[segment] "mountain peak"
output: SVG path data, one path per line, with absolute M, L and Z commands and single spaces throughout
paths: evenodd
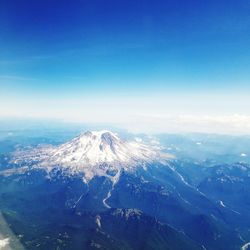
M 47 169 L 52 169 L 56 166 L 75 172 L 83 172 L 88 180 L 96 175 L 105 175 L 107 171 L 113 170 L 110 172 L 120 172 L 121 169 L 129 170 L 134 168 L 137 166 L 156 161 L 162 161 L 167 159 L 171 156 L 162 153 L 158 150 L 150 146 L 137 141 L 128 141 L 120 139 L 117 134 L 111 132 L 106 130 L 100 131 L 88 131 L 76 137 L 70 141 L 55 147 L 45 147 L 41 149 L 35 149 L 27 154 L 23 153 L 18 160 L 25 161 L 25 158 L 34 159 L 37 167 L 44 167 Z
M 99 145 L 103 150 L 103 145 L 109 145 L 111 146 L 120 141 L 120 138 L 115 134 L 107 130 L 103 130 L 99 131 L 87 131 L 81 134 L 78 138 L 78 139 L 84 143 L 87 140 L 97 141 L 101 144 Z
M 82 133 L 81 135 L 84 136 L 101 136 L 103 134 L 107 133 L 114 136 L 116 135 L 112 132 L 108 130 L 93 131 L 88 130 L 88 131 Z
M 99 131 L 87 131 L 80 135 L 80 138 L 84 140 L 86 137 L 95 140 L 97 139 L 104 143 L 108 144 L 112 145 L 111 144 L 115 143 L 115 142 L 120 140 L 118 136 L 110 131 L 106 130 L 103 130 Z

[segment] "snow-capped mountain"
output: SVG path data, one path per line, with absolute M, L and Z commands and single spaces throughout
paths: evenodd
M 199 162 L 195 159 L 184 159 L 175 149 L 175 160 L 170 160 L 170 155 L 163 154 L 161 150 L 162 146 L 154 142 L 149 137 L 135 138 L 134 141 L 123 140 L 116 134 L 106 131 L 94 131 L 84 133 L 63 144 L 55 146 L 44 145 L 33 148 L 23 145 L 23 150 L 13 152 L 6 156 L 0 154 L 0 209 L 7 223 L 17 235 L 23 235 L 20 239 L 26 249 L 46 249 L 59 246 L 63 249 L 167 249 L 204 249 L 211 250 L 224 249 L 237 250 L 248 246 L 250 237 L 249 230 L 250 217 L 249 212 L 250 168 L 248 163 L 223 164 L 215 165 L 210 162 Z M 8 243 L 11 247 L 12 241 L 11 235 L 5 234 L 3 239 L 11 239 Z M 168 145 L 174 148 L 171 143 L 167 144 L 161 140 L 167 151 Z M 41 138 L 39 143 L 45 143 Z
M 146 165 L 157 161 L 162 163 L 171 157 L 171 155 L 165 154 L 160 151 L 159 146 L 158 148 L 143 144 L 142 142 L 134 141 L 126 141 L 119 138 L 118 135 L 108 131 L 87 131 L 70 141 L 55 147 L 50 146 L 42 147 L 27 151 L 17 152 L 15 155 L 15 162 L 24 164 L 34 162 L 33 167 L 42 167 L 49 171 L 50 171 L 56 167 L 60 167 L 64 170 L 68 170 L 72 173 L 83 173 L 85 181 L 89 181 L 94 176 L 107 176 L 111 179 L 117 178 L 122 168 L 123 169 L 128 171 L 140 166 L 146 166 Z

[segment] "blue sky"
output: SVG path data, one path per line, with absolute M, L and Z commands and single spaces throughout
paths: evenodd
M 138 114 L 151 116 L 157 114 L 161 116 L 200 115 L 219 116 L 250 115 L 248 95 L 250 88 L 250 2 L 246 0 L 237 1 L 227 0 L 174 0 L 137 1 L 125 0 L 101 0 L 49 1 L 14 0 L 0 2 L 0 101 L 1 107 L 0 116 L 16 116 L 53 117 L 63 119 L 100 122 L 108 120 L 122 123 L 121 120 L 130 120 L 132 124 Z M 112 114 L 103 119 L 103 111 Z

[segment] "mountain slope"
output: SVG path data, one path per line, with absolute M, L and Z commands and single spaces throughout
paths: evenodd
M 208 250 L 237 249 L 245 243 L 247 239 L 246 228 L 240 235 L 237 221 L 244 218 L 221 205 L 213 196 L 210 186 L 204 184 L 204 189 L 188 181 L 184 171 L 179 170 L 185 167 L 185 162 L 181 162 L 181 167 L 177 168 L 178 161 L 171 160 L 171 156 L 162 153 L 159 147 L 154 147 L 137 142 L 122 141 L 117 135 L 106 131 L 99 132 L 87 132 L 59 146 L 45 146 L 16 152 L 11 160 L 14 168 L 4 170 L 0 172 L 0 207 L 9 223 L 13 225 L 13 230 L 18 233 L 24 231 L 25 235 L 23 242 L 33 247 L 37 244 L 41 244 L 46 236 L 46 247 L 60 245 L 57 240 L 62 241 L 66 248 L 81 249 L 84 245 L 87 249 L 100 247 L 106 249 L 178 249 L 179 245 L 186 249 L 197 246 L 203 246 Z M 67 239 L 61 237 L 67 231 Z M 235 171 L 232 173 L 239 176 L 239 172 Z M 200 169 L 200 173 L 204 171 L 204 177 L 206 170 Z M 134 241 L 138 238 L 138 246 Z M 192 172 L 187 176 L 191 179 Z M 32 241 L 33 237 L 39 241 Z M 230 238 L 230 245 L 226 244 Z

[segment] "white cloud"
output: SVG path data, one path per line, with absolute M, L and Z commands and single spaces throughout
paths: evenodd
M 232 134 L 250 134 L 250 113 L 248 107 L 250 107 L 250 98 L 245 95 L 231 96 L 225 96 L 221 95 L 215 96 L 174 96 L 170 95 L 142 96 L 136 95 L 131 97 L 125 96 L 107 96 L 103 95 L 87 96 L 75 95 L 70 98 L 63 96 L 39 97 L 35 95 L 24 98 L 13 94 L 13 96 L 6 96 L 0 99 L 0 117 L 39 118 L 59 119 L 72 122 L 93 123 L 103 123 L 125 128 L 134 132 L 146 132 L 150 133 L 173 132 L 202 132 Z
M 146 130 L 149 132 L 184 132 L 200 132 L 209 133 L 232 134 L 250 134 L 250 116 L 244 115 L 235 114 L 233 115 L 220 116 L 218 115 L 213 116 L 211 115 L 181 115 L 177 116 L 153 115 L 143 115 L 139 118 L 138 116 L 137 127 L 130 126 L 130 130 L 140 130 L 138 129 Z M 141 125 L 139 127 L 139 120 Z

